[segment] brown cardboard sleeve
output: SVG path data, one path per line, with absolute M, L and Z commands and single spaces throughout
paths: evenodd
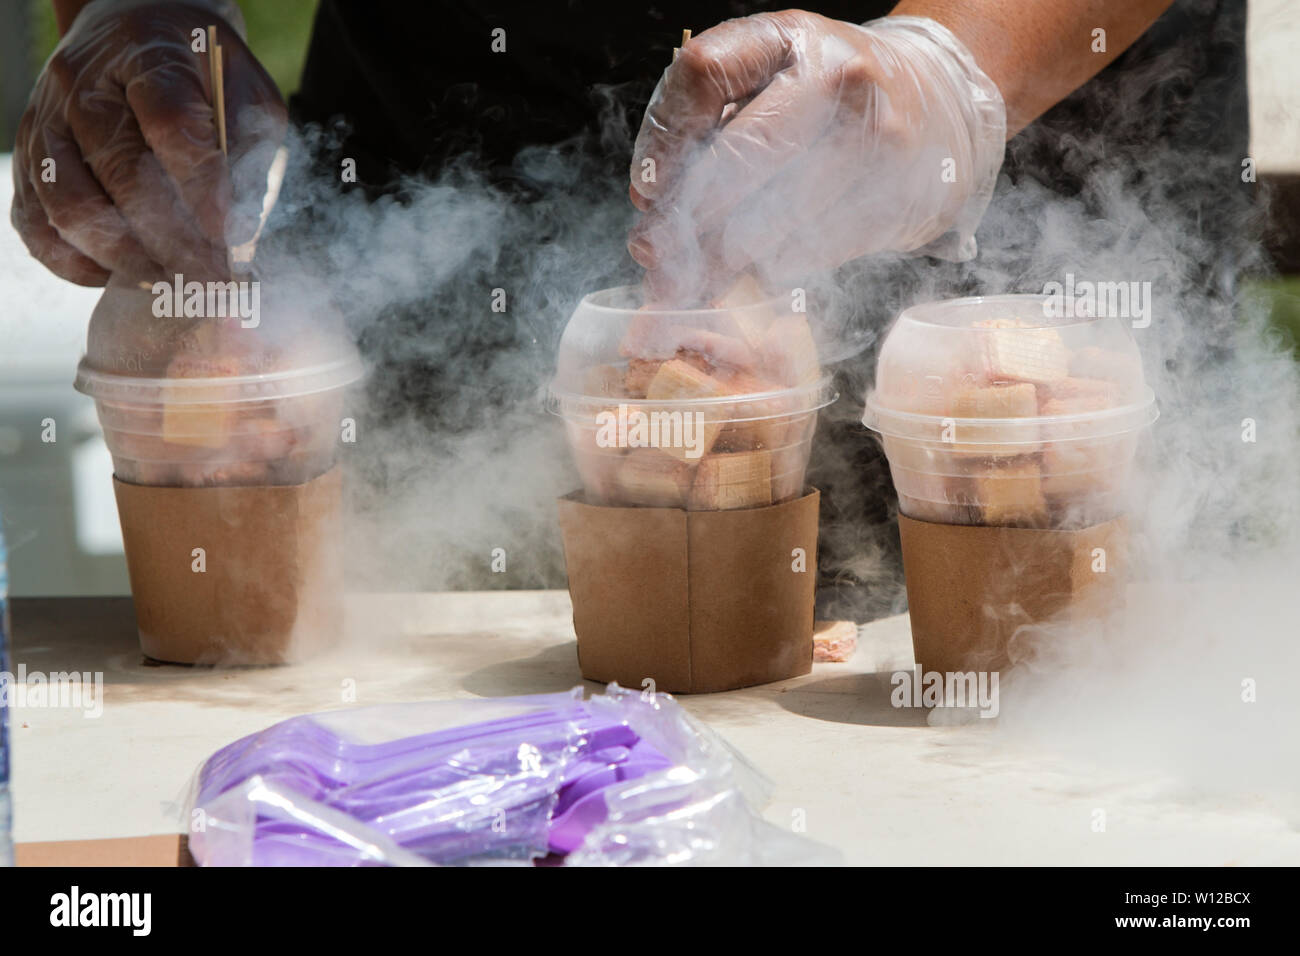
M 559 504 L 580 669 L 585 678 L 639 689 L 649 677 L 660 692 L 691 693 L 722 691 L 799 676 L 811 671 L 819 492 L 813 490 L 799 499 L 767 507 L 710 512 L 663 508 L 608 507 L 585 504 L 579 492 L 561 499 Z
M 188 849 L 188 842 L 185 836 L 172 834 L 139 837 L 22 843 L 15 844 L 15 865 L 22 867 L 192 867 L 196 865 Z
M 914 652 L 918 672 L 1000 671 L 1019 658 L 1021 649 L 1011 642 L 1016 629 L 1022 625 L 1097 615 L 1123 598 L 1127 559 L 1127 522 L 1123 517 L 1087 528 L 1069 531 L 955 525 L 926 522 L 899 515 L 899 521 Z
M 240 665 L 281 663 L 301 659 L 338 638 L 342 619 L 341 476 L 338 467 L 301 485 L 185 488 L 140 486 L 113 479 L 142 649 L 151 658 L 167 662 Z M 199 547 L 204 570 L 196 570 Z

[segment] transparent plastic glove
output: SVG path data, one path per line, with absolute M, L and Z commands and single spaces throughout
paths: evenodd
M 704 300 L 727 286 L 729 279 L 751 265 L 770 280 L 834 267 L 859 256 L 885 251 L 917 251 L 960 260 L 975 254 L 973 234 L 988 203 L 1004 152 L 1005 112 L 1000 92 L 954 35 L 933 20 L 891 16 L 859 26 L 796 10 L 727 21 L 689 41 L 660 80 L 638 134 L 631 171 L 631 199 L 644 213 L 629 238 L 629 251 L 646 270 L 652 293 L 667 298 Z
M 234 3 L 97 0 L 82 9 L 38 78 L 18 130 L 13 159 L 15 190 L 11 219 L 33 255 L 59 276 L 82 285 L 103 285 L 112 271 L 141 278 L 177 272 L 199 280 L 228 275 L 226 248 L 250 238 L 256 228 L 270 165 L 284 131 L 287 113 L 277 88 L 240 37 L 242 22 Z M 208 53 L 194 51 L 194 32 L 215 24 L 222 51 L 229 159 L 221 154 L 212 106 Z

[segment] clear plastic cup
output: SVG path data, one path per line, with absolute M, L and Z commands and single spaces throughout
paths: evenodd
M 86 354 L 79 366 L 74 387 L 94 399 L 105 438 L 120 481 L 151 486 L 188 487 L 300 484 L 326 472 L 333 465 L 339 440 L 343 390 L 361 377 L 363 369 L 355 348 L 343 334 L 341 321 L 320 302 L 288 290 L 278 301 L 268 295 L 255 325 L 235 312 L 203 318 L 167 317 L 154 314 L 159 294 L 136 285 L 110 285 L 92 315 Z
M 593 293 L 583 298 L 567 325 L 560 344 L 557 373 L 547 395 L 547 409 L 562 418 L 588 503 L 704 510 L 726 510 L 767 506 L 801 497 L 817 411 L 837 398 L 820 366 L 814 332 L 805 314 L 791 311 L 790 300 L 757 298 L 706 309 L 668 310 L 644 304 L 638 288 L 620 287 Z
M 1124 322 L 1117 318 L 1051 314 L 1052 299 L 1037 295 L 1006 295 L 941 301 L 909 308 L 900 315 L 880 348 L 875 385 L 867 397 L 864 424 L 881 436 L 904 516 L 934 523 L 1076 530 L 1122 515 L 1138 436 L 1158 417 L 1153 393 L 1145 383 L 1137 347 Z

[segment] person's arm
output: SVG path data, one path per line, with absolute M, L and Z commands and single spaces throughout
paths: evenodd
M 632 201 L 643 214 L 629 236 L 629 252 L 647 271 L 647 285 L 656 297 L 704 301 L 747 268 L 778 282 L 879 252 L 919 252 L 959 260 L 975 255 L 974 233 L 987 206 L 1002 162 L 1006 139 L 1110 62 L 1171 4 L 1167 0 L 905 0 L 889 15 L 859 26 L 797 9 L 727 21 L 687 41 L 659 83 L 639 131 L 630 172 Z M 1105 51 L 1094 52 L 1094 29 L 1105 30 Z
M 1172 5 L 1172 0 L 950 0 L 901 0 L 890 16 L 928 17 L 944 25 L 970 50 L 983 71 L 997 84 L 1006 106 L 1008 139 L 1111 63 Z M 1104 30 L 1104 50 L 1095 49 L 1101 44 L 1092 31 Z

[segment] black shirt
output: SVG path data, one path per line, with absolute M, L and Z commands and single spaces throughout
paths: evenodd
M 396 172 L 436 173 L 451 159 L 468 153 L 503 176 L 521 146 L 555 143 L 583 133 L 596 134 L 622 118 L 634 133 L 644 107 L 685 27 L 697 33 L 725 19 L 789 7 L 788 3 L 729 0 L 652 0 L 647 5 L 571 0 L 532 0 L 526 3 L 417 2 L 321 0 L 299 93 L 290 102 L 297 120 L 324 124 L 342 116 L 350 130 L 341 144 L 342 154 L 357 157 L 362 181 L 381 186 Z M 1061 156 L 1060 131 L 1073 127 L 1078 133 L 1117 132 L 1244 156 L 1248 139 L 1245 60 L 1245 4 L 1239 0 L 1180 0 L 1132 47 L 1090 83 L 1035 124 L 1058 131 L 1056 156 Z M 894 2 L 858 0 L 808 5 L 824 16 L 859 23 L 887 14 Z M 1036 154 L 1050 172 L 1063 165 Z M 1010 154 L 1013 163 L 1024 154 L 1014 144 Z M 1097 116 L 1123 109 L 1125 116 Z

